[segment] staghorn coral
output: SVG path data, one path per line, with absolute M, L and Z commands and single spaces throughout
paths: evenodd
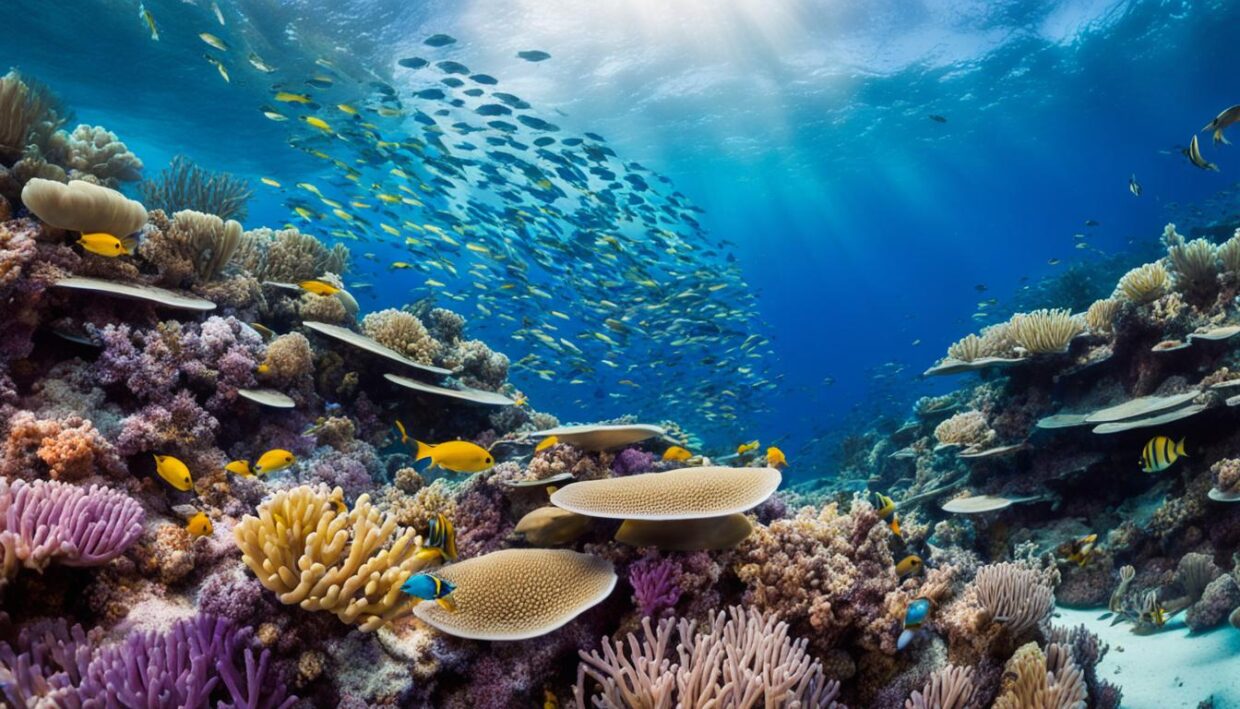
M 216 215 L 187 210 L 174 213 L 172 220 L 152 214 L 152 221 L 161 226 L 148 231 L 138 250 L 139 255 L 156 266 L 160 273 L 159 284 L 176 287 L 204 283 L 218 279 L 237 248 L 242 234 L 242 226 L 234 220 L 225 221 Z
M 1034 643 L 1028 643 L 1017 650 L 1005 667 L 1005 680 L 1002 692 L 993 705 L 993 709 L 1086 709 L 1087 690 L 1082 674 L 1065 647 L 1053 643 L 1048 645 L 1045 653 Z
M 745 604 L 769 612 L 789 623 L 796 632 L 810 638 L 814 648 L 824 651 L 838 645 L 846 636 L 863 649 L 894 655 L 899 619 L 887 600 L 902 599 L 894 571 L 894 562 L 888 543 L 891 533 L 868 503 L 857 501 L 849 514 L 840 514 L 836 503 L 826 505 L 820 512 L 805 507 L 794 518 L 777 520 L 766 527 L 759 526 L 737 549 L 733 568 L 739 580 L 746 585 Z
M 973 680 L 973 668 L 949 665 L 929 675 L 923 690 L 913 692 L 905 704 L 906 709 L 966 709 L 970 704 L 976 691 Z
M 363 319 L 360 326 L 363 333 L 372 339 L 389 348 L 423 364 L 431 364 L 434 360 L 439 346 L 430 336 L 425 326 L 412 314 L 396 309 L 387 309 L 367 314 Z
M 139 185 L 139 192 L 145 205 L 153 209 L 160 209 L 167 213 L 183 210 L 190 210 L 214 215 L 223 220 L 233 219 L 244 220 L 247 213 L 247 204 L 253 193 L 248 181 L 226 172 L 212 172 L 194 163 L 187 156 L 177 155 L 171 160 L 170 165 L 153 180 L 146 180 Z
M 1009 336 L 1018 347 L 1029 353 L 1036 354 L 1061 353 L 1066 351 L 1072 339 L 1084 331 L 1085 325 L 1067 309 L 1041 309 L 1026 313 L 1018 313 L 1009 320 L 1007 331 Z
M 136 540 L 142 529 L 143 510 L 135 501 L 122 493 L 95 485 L 88 488 L 78 487 L 55 481 L 8 481 L 0 478 L 0 588 L 23 567 L 41 572 L 52 562 L 67 566 L 100 566 L 119 556 Z
M 1016 563 L 1001 563 L 979 567 L 973 582 L 979 602 L 987 617 L 993 622 L 1001 623 L 1014 638 L 1042 623 L 1050 612 L 1054 597 L 1052 589 L 1044 583 L 1042 574 L 1035 569 Z
M 351 511 L 342 503 L 343 491 L 302 486 L 278 493 L 258 508 L 258 517 L 247 515 L 233 530 L 245 564 L 285 605 L 298 604 L 307 611 L 324 610 L 334 613 L 343 623 L 356 623 L 366 633 L 411 611 L 412 599 L 401 592 L 400 586 L 428 562 L 415 556 L 422 542 L 412 529 L 401 529 L 394 518 L 381 514 L 370 502 L 368 494 L 359 497 Z
M 989 426 L 985 416 L 982 412 L 973 410 L 958 413 L 943 421 L 935 428 L 934 435 L 940 445 L 956 445 L 974 449 L 985 449 L 995 442 L 997 435 Z
M 1122 304 L 1119 300 L 1112 298 L 1095 300 L 1088 309 L 1085 315 L 1085 322 L 1091 333 L 1107 335 L 1112 333 L 1114 322 Z
M 1119 296 L 1139 305 L 1150 303 L 1160 298 L 1166 292 L 1170 285 L 1170 275 L 1161 262 L 1154 262 L 1130 270 L 1121 277 L 1117 285 L 1115 296 Z
M 643 640 L 629 634 L 627 643 L 604 639 L 601 651 L 582 652 L 574 694 L 576 706 L 647 707 L 747 706 L 761 701 L 765 706 L 834 707 L 839 684 L 825 678 L 821 664 L 806 652 L 806 640 L 791 640 L 787 624 L 751 608 L 747 611 L 733 605 L 725 612 L 712 611 L 703 629 L 698 630 L 695 621 L 667 618 L 652 628 L 649 617 L 642 619 Z M 672 649 L 673 629 L 679 640 Z

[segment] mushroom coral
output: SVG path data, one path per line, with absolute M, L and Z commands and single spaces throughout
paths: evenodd
M 368 495 L 361 495 L 351 511 L 345 506 L 341 488 L 330 491 L 303 485 L 277 494 L 258 508 L 258 517 L 247 515 L 234 529 L 235 540 L 243 554 L 242 559 L 265 587 L 276 593 L 282 604 L 299 604 L 304 610 L 329 610 L 345 623 L 357 623 L 362 631 L 370 632 L 410 611 L 413 599 L 400 590 L 402 583 L 429 563 L 416 557 L 421 541 L 412 529 L 399 528 L 395 519 L 383 514 L 371 504 Z
M 689 519 L 722 516 L 745 511 L 765 501 L 778 486 L 781 478 L 780 472 L 772 468 L 701 467 L 575 483 L 557 490 L 551 497 L 552 504 L 579 514 L 595 517 L 622 519 L 661 520 Z

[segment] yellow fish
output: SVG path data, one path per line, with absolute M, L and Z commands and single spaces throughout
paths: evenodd
M 296 457 L 289 451 L 282 449 L 273 449 L 264 453 L 256 462 L 254 470 L 257 474 L 264 475 L 286 469 L 296 463 Z
M 672 446 L 665 450 L 662 456 L 662 460 L 667 461 L 672 461 L 681 462 L 690 459 L 693 454 L 688 450 L 679 446 Z
M 880 518 L 885 519 L 895 511 L 896 506 L 892 498 L 886 496 L 881 493 L 875 492 L 875 496 L 878 503 L 876 511 Z
M 250 467 L 249 461 L 243 460 L 235 460 L 227 464 L 224 468 L 227 471 L 245 477 L 254 477 L 254 474 Z
M 759 446 L 759 440 L 754 440 L 747 443 L 742 444 L 737 447 L 737 455 L 742 455 L 748 452 L 756 450 Z
M 429 521 L 429 529 L 425 542 L 414 557 L 427 560 L 441 557 L 443 561 L 450 562 L 457 560 L 456 535 L 452 522 L 443 514 L 438 514 Z
M 199 511 L 189 519 L 186 526 L 186 530 L 193 536 L 198 537 L 204 537 L 213 535 L 213 525 L 209 517 L 203 512 Z
M 779 448 L 772 446 L 767 449 L 766 454 L 767 465 L 770 467 L 785 467 L 788 465 L 784 454 Z
M 1141 458 L 1142 470 L 1147 473 L 1153 473 L 1165 471 L 1181 457 L 1187 457 L 1184 446 L 1185 439 L 1181 438 L 1177 444 L 1168 437 L 1164 436 L 1155 436 L 1149 440 L 1143 449 Z
M 156 471 L 159 476 L 176 489 L 180 491 L 188 491 L 192 489 L 193 484 L 189 469 L 183 462 L 173 456 L 153 455 L 156 462 Z
M 548 436 L 538 443 L 535 449 L 535 452 L 539 452 L 547 449 L 557 444 L 559 439 L 553 435 L 552 436 Z
M 908 555 L 896 564 L 895 570 L 898 576 L 901 577 L 911 574 L 917 573 L 923 566 L 923 561 L 918 555 Z
M 315 294 L 325 296 L 330 296 L 341 292 L 341 289 L 329 283 L 319 280 L 306 280 L 298 284 L 302 289 Z
M 474 473 L 484 471 L 494 466 L 494 459 L 490 452 L 474 443 L 459 440 L 436 444 L 429 444 L 419 441 L 415 441 L 417 447 L 415 460 L 430 459 L 432 466 L 437 466 L 454 472 L 465 473 Z
M 391 267 L 395 269 L 409 269 L 413 268 L 413 265 L 409 263 L 401 261 L 396 261 L 391 264 Z
M 1080 567 L 1086 566 L 1096 551 L 1097 534 L 1091 534 L 1086 536 L 1066 542 L 1059 547 L 1058 551 L 1060 555 L 1068 561 L 1075 563 Z
M 132 254 L 137 244 L 137 240 L 131 237 L 120 239 L 110 234 L 104 233 L 83 233 L 77 242 L 85 250 L 91 253 L 108 257 L 115 257 L 125 254 Z
M 342 104 L 337 104 L 337 108 L 341 111 L 347 114 L 352 115 L 358 115 L 358 110 L 354 107 L 348 104 L 340 103 Z
M 281 102 L 305 104 L 308 104 L 312 102 L 311 98 L 307 95 L 282 91 L 278 91 L 274 96 L 274 100 Z
M 140 2 L 139 9 L 139 18 L 145 23 L 149 30 L 152 41 L 159 41 L 159 32 L 154 18 L 151 12 L 145 8 L 144 4 Z
M 215 48 L 221 51 L 228 51 L 229 47 L 223 40 L 212 34 L 204 32 L 198 35 L 202 41 Z
M 332 129 L 327 122 L 315 116 L 303 116 L 302 120 L 309 125 L 325 132 L 331 133 Z
M 281 183 L 271 178 L 263 177 L 259 180 L 264 184 L 276 188 L 281 188 Z
M 265 362 L 257 366 L 256 373 L 264 375 L 270 373 L 271 369 L 271 365 Z

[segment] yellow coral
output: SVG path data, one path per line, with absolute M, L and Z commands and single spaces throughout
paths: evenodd
M 1130 270 L 1119 280 L 1116 293 L 1137 304 L 1143 304 L 1151 302 L 1162 296 L 1166 291 L 1170 279 L 1169 274 L 1161 262 L 1154 262 Z
M 302 486 L 278 493 L 258 508 L 258 517 L 247 515 L 234 529 L 235 540 L 243 554 L 242 559 L 265 587 L 276 593 L 282 603 L 299 605 L 307 611 L 328 610 L 345 623 L 356 624 L 366 633 L 410 612 L 415 600 L 401 592 L 400 586 L 429 562 L 415 558 L 422 542 L 412 529 L 399 528 L 395 519 L 384 515 L 370 503 L 368 494 L 360 496 L 351 511 L 345 505 L 340 487 L 330 492 L 324 487 Z

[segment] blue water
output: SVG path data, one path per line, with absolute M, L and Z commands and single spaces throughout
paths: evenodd
M 705 437 L 719 453 L 751 438 L 781 442 L 798 476 L 833 474 L 839 438 L 882 417 L 902 418 L 916 396 L 939 389 L 918 377 L 954 340 L 988 321 L 970 319 L 982 299 L 997 298 L 990 310 L 1060 304 L 1038 295 L 1071 266 L 1119 268 L 1137 264 L 1169 220 L 1192 229 L 1236 220 L 1240 148 L 1202 144 L 1221 172 L 1194 169 L 1178 151 L 1216 112 L 1240 100 L 1234 52 L 1240 5 L 1226 2 L 791 2 L 532 2 L 218 2 L 228 24 L 220 27 L 207 2 L 147 1 L 162 37 L 152 42 L 133 1 L 51 3 L 7 2 L 0 60 L 50 84 L 85 122 L 102 124 L 119 134 L 156 174 L 175 153 L 252 179 L 256 188 L 246 227 L 294 222 L 287 205 L 300 180 L 326 187 L 340 176 L 287 142 L 315 131 L 295 121 L 274 124 L 260 113 L 276 81 L 300 92 L 322 56 L 342 75 L 318 115 L 340 122 L 335 101 L 374 105 L 373 80 L 395 86 L 406 107 L 423 106 L 408 95 L 442 78 L 433 67 L 415 72 L 395 65 L 402 56 L 462 62 L 533 105 L 530 113 L 561 126 L 560 137 L 595 131 L 618 155 L 666 176 L 694 206 L 710 245 L 726 239 L 754 305 L 729 290 L 738 315 L 678 366 L 649 366 L 674 352 L 664 332 L 617 349 L 587 340 L 584 358 L 616 360 L 575 386 L 567 366 L 535 342 L 509 339 L 518 326 L 441 295 L 472 292 L 466 251 L 444 256 L 461 264 L 461 279 L 447 279 L 438 302 L 470 317 L 470 332 L 516 360 L 539 352 L 555 373 L 546 379 L 519 369 L 511 377 L 537 407 L 574 421 L 632 414 L 643 420 L 676 419 Z M 351 281 L 376 284 L 361 301 L 366 310 L 400 306 L 431 293 L 426 273 L 388 269 L 391 260 L 413 260 L 398 239 L 375 229 L 355 229 L 370 242 L 355 243 Z M 748 374 L 700 362 L 700 352 L 736 347 L 749 333 L 771 338 Z M 595 250 L 596 275 L 562 260 L 533 276 L 558 293 L 588 293 L 590 280 L 608 269 Z M 571 297 L 553 304 L 572 318 L 561 335 L 599 328 Z M 419 127 L 409 117 L 382 124 L 385 135 L 414 134 Z M 195 35 L 211 31 L 232 45 L 226 54 L 209 49 Z M 250 50 L 280 70 L 265 76 L 245 63 Z M 449 33 L 458 43 L 435 50 L 421 43 L 432 33 Z M 720 256 L 692 256 L 705 273 L 729 267 Z M 329 218 L 301 227 L 326 238 L 341 224 Z M 202 54 L 221 56 L 232 76 L 226 84 Z M 735 419 L 705 418 L 702 412 L 732 402 Z M 529 63 L 515 54 L 533 48 L 551 53 L 548 61 Z M 261 175 L 284 183 L 283 193 L 257 184 Z M 1131 174 L 1145 189 L 1139 198 L 1127 191 Z

